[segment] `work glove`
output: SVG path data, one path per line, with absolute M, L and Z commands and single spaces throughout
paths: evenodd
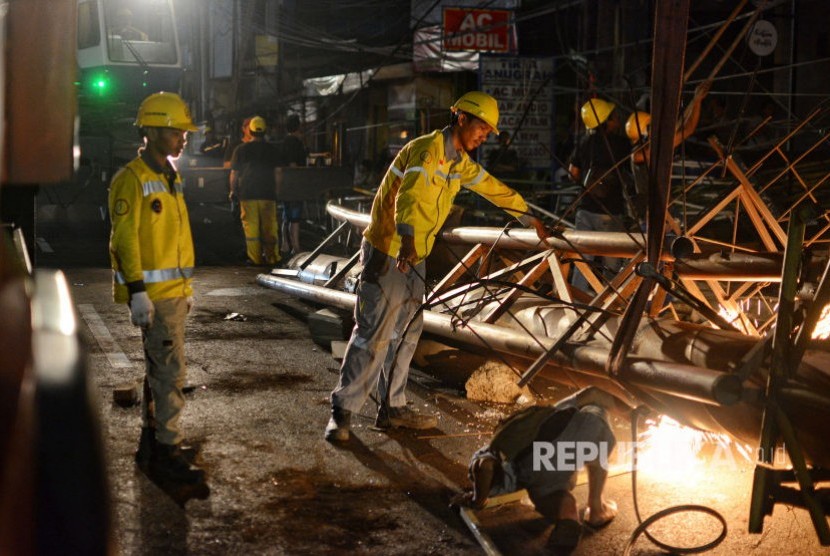
M 131 323 L 136 326 L 144 328 L 152 325 L 155 311 L 153 304 L 145 290 L 132 294 L 130 299 Z
M 187 307 L 187 312 L 189 315 L 192 311 L 194 307 L 195 303 L 194 297 L 189 295 L 186 299 Z

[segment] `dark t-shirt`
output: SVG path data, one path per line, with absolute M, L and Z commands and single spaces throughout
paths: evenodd
M 627 139 L 617 134 L 603 134 L 599 132 L 586 135 L 576 148 L 571 159 L 571 164 L 580 169 L 584 186 L 589 185 L 604 174 L 619 161 L 624 159 L 630 155 L 630 146 Z M 616 170 L 609 173 L 600 184 L 595 185 L 588 194 L 582 198 L 579 208 L 599 214 L 623 215 L 626 211 L 625 204 L 624 189 L 630 186 L 631 180 L 628 165 L 622 163 Z
M 305 147 L 302 142 L 298 137 L 288 134 L 282 142 L 280 150 L 281 152 L 281 159 L 280 166 L 289 166 L 293 164 L 300 167 L 306 166 L 307 153 Z
M 276 185 L 274 175 L 274 168 L 280 165 L 280 152 L 276 146 L 264 141 L 252 141 L 238 146 L 234 151 L 231 161 L 231 169 L 238 172 L 238 195 L 240 200 L 276 200 Z

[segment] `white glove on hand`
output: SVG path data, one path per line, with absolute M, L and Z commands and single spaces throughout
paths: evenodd
M 143 328 L 151 325 L 153 321 L 155 310 L 153 305 L 146 292 L 137 292 L 132 294 L 130 302 L 131 320 L 132 324 Z
M 194 307 L 195 303 L 194 297 L 189 295 L 186 299 L 187 307 L 187 311 L 189 315 L 192 311 Z

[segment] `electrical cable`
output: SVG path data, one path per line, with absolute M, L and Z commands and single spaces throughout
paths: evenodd
M 632 532 L 623 549 L 623 556 L 629 556 L 634 543 L 641 535 L 645 535 L 650 541 L 661 549 L 673 554 L 691 554 L 704 552 L 712 549 L 719 545 L 727 536 L 727 523 L 722 514 L 707 506 L 691 504 L 672 506 L 656 512 L 643 521 L 639 509 L 637 490 L 637 435 L 639 416 L 642 408 L 637 408 L 631 413 L 632 455 L 632 470 L 631 474 L 633 503 L 638 525 Z M 708 514 L 716 518 L 721 524 L 722 530 L 719 536 L 712 541 L 703 545 L 691 547 L 677 547 L 658 540 L 648 532 L 648 528 L 656 522 L 670 515 L 683 512 L 695 512 Z

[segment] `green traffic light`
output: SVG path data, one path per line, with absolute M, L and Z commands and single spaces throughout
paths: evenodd
M 110 80 L 106 77 L 97 77 L 92 80 L 91 84 L 94 90 L 101 94 L 105 94 L 110 87 Z

